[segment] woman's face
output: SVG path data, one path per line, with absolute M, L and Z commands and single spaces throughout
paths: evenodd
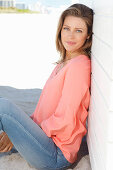
M 64 21 L 63 26 L 61 32 L 61 40 L 63 45 L 66 50 L 66 54 L 72 54 L 76 53 L 75 54 L 79 52 L 79 48 L 81 48 L 84 44 L 86 40 L 86 38 L 88 38 L 87 32 L 87 28 L 86 24 L 84 20 L 78 17 L 72 16 L 67 16 Z

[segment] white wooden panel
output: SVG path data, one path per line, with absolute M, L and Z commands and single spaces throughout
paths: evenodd
M 108 128 L 107 133 L 108 131 L 107 136 L 107 141 L 108 143 L 111 142 L 113 143 L 113 112 L 112 112 L 108 114 L 108 126 L 107 130 Z M 113 157 L 113 152 L 112 155 Z
M 99 124 L 96 119 L 95 119 L 93 115 L 96 113 L 94 111 L 93 114 L 89 117 L 89 121 L 91 121 L 92 125 L 90 128 L 88 136 L 90 136 L 93 143 L 93 146 L 94 148 L 95 146 L 95 150 L 93 147 L 93 153 L 94 151 L 95 153 L 98 158 L 98 160 L 99 158 L 102 165 L 102 160 L 105 164 L 106 158 L 106 140 L 102 140 L 104 139 L 102 133 L 101 134 L 102 130 L 101 126 L 98 126 L 102 123 L 100 121 L 100 124 Z
M 107 134 L 106 136 L 107 132 L 105 125 L 107 122 L 107 116 L 108 112 L 106 106 L 101 98 L 98 98 L 98 102 L 96 101 L 96 97 L 95 99 L 93 95 L 91 98 L 91 102 L 90 106 L 92 107 L 89 108 L 90 112 L 89 117 L 91 116 L 94 117 L 94 118 L 96 122 L 93 122 L 96 124 L 97 122 L 98 126 L 102 125 L 101 126 L 101 128 L 99 126 L 101 133 L 100 131 L 100 133 L 103 141 L 104 139 L 105 141 Z M 98 97 L 99 95 L 98 96 L 99 92 L 98 94 L 94 95 Z M 102 105 L 102 101 L 103 103 L 105 105 Z M 97 133 L 99 133 L 98 130 Z M 99 107 L 102 106 L 104 107 Z M 97 118 L 98 116 L 98 120 Z M 96 94 L 96 91 L 95 92 Z
M 95 127 L 94 129 L 95 125 L 93 123 L 91 127 L 89 126 L 87 126 L 91 128 L 88 129 L 88 140 L 91 139 L 88 144 L 89 152 L 90 152 L 89 144 L 91 146 L 92 144 L 92 153 L 91 153 L 93 156 L 94 157 L 97 169 L 98 170 L 104 170 L 105 164 L 104 166 L 104 162 L 102 158 L 102 153 L 100 151 L 100 145 L 98 140 L 98 136 L 97 138 L 95 131 Z M 92 121 L 92 119 L 89 119 L 89 121 Z M 93 161 L 92 159 L 91 162 Z
M 111 82 L 110 95 L 109 108 L 110 113 L 113 114 L 113 81 Z
M 103 15 L 96 15 L 98 14 L 94 15 L 93 28 L 93 32 L 96 37 L 98 37 L 98 39 L 110 47 L 112 47 L 113 49 L 113 19 L 112 17 L 108 17 Z M 103 50 L 105 51 L 104 48 Z
M 113 142 L 109 143 L 111 142 L 107 143 L 107 153 L 106 158 L 107 156 L 106 163 L 106 170 L 113 170 Z
M 94 134 L 95 132 L 95 135 L 97 139 L 96 138 L 96 143 L 94 143 L 95 146 L 97 142 L 97 148 L 95 149 L 99 150 L 97 152 L 99 156 L 99 154 L 101 155 L 101 159 L 105 162 L 106 158 L 106 138 L 107 134 L 106 136 L 107 131 L 104 126 L 105 126 L 105 124 L 102 123 L 100 118 L 98 110 L 97 111 L 96 107 L 92 108 L 94 107 L 91 107 L 90 112 L 88 119 L 88 136 L 90 136 L 91 137 L 93 132 Z M 91 102 L 92 101 L 91 105 L 95 104 L 94 103 L 94 101 L 92 98 Z M 106 125 L 107 125 L 107 119 L 106 121 Z M 95 139 L 90 138 L 93 140 Z M 106 115 L 108 113 L 107 111 Z M 98 116 L 98 120 L 97 118 Z M 95 150 L 94 151 L 95 153 Z
M 88 133 L 87 140 L 92 170 L 113 170 L 113 0 L 92 0 L 88 1 L 90 0 L 83 1 L 85 0 L 80 0 L 80 2 L 82 2 L 86 5 L 90 4 L 90 5 L 94 11 L 95 15 L 94 14 L 93 33 L 92 58 L 92 62 L 91 93 L 91 97 L 89 110 L 88 123 Z
M 95 57 L 100 66 L 103 68 L 104 72 L 106 72 L 107 75 L 108 73 L 109 78 L 113 80 L 113 70 L 112 72 L 113 68 L 113 57 L 112 52 L 113 52 L 111 48 L 100 40 L 98 37 L 94 36 L 93 39 L 92 49 L 92 53 L 93 57 L 91 58 Z
M 111 86 L 110 82 L 111 84 L 110 80 L 107 75 L 104 69 L 105 68 L 102 68 L 100 64 L 94 55 L 93 57 L 92 55 L 92 75 L 94 78 L 96 82 L 102 96 L 103 96 L 103 100 L 105 100 L 106 105 L 109 106 L 110 96 L 110 87 Z M 98 103 L 98 100 L 97 101 Z
M 113 15 L 113 1 L 111 0 L 106 0 L 108 1 L 104 0 L 93 0 L 92 6 L 96 14 L 98 13 L 99 14 L 104 14 L 110 16 L 108 15 Z
M 92 116 L 94 116 L 97 122 L 98 122 L 98 126 L 101 125 L 101 131 L 102 129 L 101 135 L 103 138 L 104 141 L 105 139 L 107 134 L 107 130 L 105 126 L 105 124 L 106 124 L 108 120 L 107 121 L 108 117 L 108 109 L 99 90 L 97 86 L 96 85 L 96 84 L 92 78 L 92 84 L 93 82 L 92 87 L 92 91 L 90 104 L 89 111 L 89 118 L 91 114 Z M 98 103 L 97 101 L 98 98 Z M 92 115 L 93 113 L 94 115 Z
M 91 165 L 91 170 L 98 170 L 96 160 L 96 156 L 94 151 L 94 147 L 92 145 L 92 140 L 90 136 L 91 135 L 87 136 L 87 140 L 89 152 L 90 159 Z

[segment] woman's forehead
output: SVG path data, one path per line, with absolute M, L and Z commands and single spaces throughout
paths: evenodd
M 66 16 L 64 20 L 64 23 L 62 24 L 69 26 L 73 26 L 77 28 L 86 28 L 87 27 L 85 22 L 82 18 L 74 16 Z

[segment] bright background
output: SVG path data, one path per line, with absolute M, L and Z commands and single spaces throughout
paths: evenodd
M 16 0 L 16 2 L 25 2 L 27 4 L 35 3 L 38 2 L 42 4 L 43 5 L 49 7 L 47 6 L 55 7 L 55 8 L 59 7 L 63 5 L 71 5 L 69 4 L 74 2 L 75 4 L 75 1 L 71 0 L 55 0 L 57 1 L 53 0 Z
M 55 43 L 55 38 L 58 20 L 60 15 L 62 11 L 59 11 L 54 13 L 48 14 L 0 14 L 0 33 L 1 31 L 0 40 L 0 59 L 1 57 L 0 66 L 0 86 L 11 86 L 17 88 L 25 88 L 23 89 L 32 88 L 43 88 L 43 87 L 45 83 L 55 66 L 53 63 L 59 59 L 59 55 L 56 50 Z M 60 6 L 64 4 L 64 1 L 60 1 L 58 0 L 57 3 L 57 7 L 61 2 Z M 51 2 L 46 0 L 47 1 L 42 0 L 41 2 L 48 2 L 48 6 Z M 68 4 L 71 5 L 73 1 L 67 1 Z M 67 7 L 65 4 L 64 9 Z

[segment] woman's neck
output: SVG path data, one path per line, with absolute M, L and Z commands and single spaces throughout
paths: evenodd
M 85 54 L 83 51 L 81 52 L 66 52 L 66 56 L 65 61 L 72 59 L 73 57 L 77 57 L 76 56 Z

